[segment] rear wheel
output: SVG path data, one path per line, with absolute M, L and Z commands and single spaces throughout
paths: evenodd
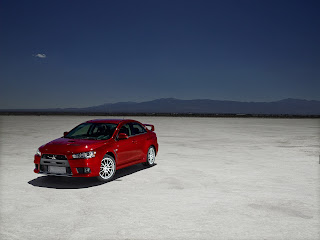
M 155 148 L 152 146 L 150 146 L 148 150 L 146 162 L 145 161 L 144 165 L 149 166 L 153 166 L 155 163 L 155 159 L 156 155 Z
M 101 161 L 100 171 L 99 172 L 99 176 L 97 177 L 100 181 L 107 182 L 111 180 L 114 176 L 116 171 L 116 165 L 115 161 L 113 157 L 107 154 L 106 154 Z

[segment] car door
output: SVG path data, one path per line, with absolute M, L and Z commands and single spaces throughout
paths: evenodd
M 124 133 L 128 135 L 128 139 L 126 139 L 118 140 L 117 146 L 118 164 L 119 165 L 121 165 L 129 163 L 134 161 L 136 157 L 135 155 L 136 153 L 135 152 L 136 144 L 132 141 L 131 134 L 131 129 L 129 124 L 124 124 L 120 129 L 119 133 Z
M 134 155 L 135 155 L 136 160 L 139 160 L 143 158 L 145 154 L 143 151 L 145 145 L 146 137 L 146 132 L 147 132 L 143 126 L 138 123 L 132 122 L 134 123 L 130 123 L 131 131 L 132 137 L 131 135 L 132 141 L 135 145 Z

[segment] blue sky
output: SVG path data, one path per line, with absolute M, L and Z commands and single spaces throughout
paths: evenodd
M 184 99 L 196 99 L 203 98 L 219 100 L 256 101 L 272 101 L 287 98 L 296 98 L 320 100 L 320 14 L 320 1 L 243 0 L 227 1 L 202 0 L 186 1 L 166 0 L 133 1 L 104 1 L 100 0 L 76 1 L 47 0 L 33 1 L 0 0 L 0 108 L 28 108 L 83 107 L 122 101 L 143 101 L 169 97 Z

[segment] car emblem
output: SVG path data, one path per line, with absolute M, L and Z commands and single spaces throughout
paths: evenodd
M 55 160 L 56 159 L 56 155 L 52 155 L 52 159 Z

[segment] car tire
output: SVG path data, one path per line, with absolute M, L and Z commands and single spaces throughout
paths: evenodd
M 98 180 L 102 181 L 103 182 L 107 182 L 113 179 L 114 176 L 116 171 L 116 164 L 115 159 L 111 156 L 107 154 L 106 154 L 101 161 L 99 173 L 99 176 L 97 176 Z
M 155 159 L 156 155 L 155 148 L 152 146 L 150 146 L 147 153 L 146 163 L 145 161 L 144 165 L 150 167 L 154 165 L 155 165 Z

